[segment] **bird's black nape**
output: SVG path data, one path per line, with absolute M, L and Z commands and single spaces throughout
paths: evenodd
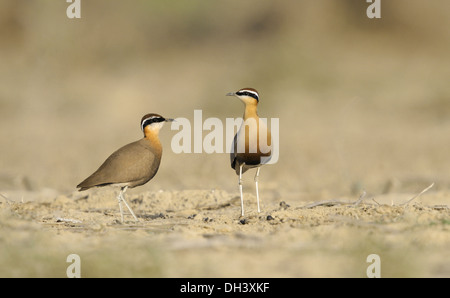
M 153 123 L 163 122 L 167 120 L 166 119 L 160 115 L 156 114 L 148 114 L 144 116 L 141 121 L 141 128 L 143 132 L 144 130 L 144 129 L 147 125 L 151 125 Z
M 257 100 L 258 103 L 259 101 L 259 95 L 257 91 L 255 89 L 251 88 L 245 88 L 236 92 L 236 95 L 241 96 L 248 96 L 253 98 Z

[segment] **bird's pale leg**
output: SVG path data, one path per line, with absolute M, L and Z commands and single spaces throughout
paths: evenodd
M 123 186 L 121 193 L 120 193 L 122 201 L 123 201 L 130 212 L 134 218 L 136 222 L 140 221 L 138 219 L 126 201 L 123 196 L 123 192 L 124 194 L 125 192 L 126 191 L 128 187 L 126 185 L 124 188 Z M 122 216 L 122 223 L 123 221 L 123 214 Z
M 121 216 L 121 220 L 122 224 L 124 222 L 124 218 L 122 204 L 123 197 L 122 194 L 123 189 L 121 189 L 117 197 L 119 205 L 120 212 Z
M 260 212 L 260 206 L 259 197 L 258 184 L 258 180 L 260 171 L 260 167 L 258 167 L 257 170 L 254 180 L 255 180 L 256 191 L 257 203 L 257 210 L 259 214 Z
M 241 201 L 241 216 L 244 216 L 244 205 L 243 198 L 242 181 L 242 171 L 243 165 L 240 165 L 239 181 L 239 185 Z

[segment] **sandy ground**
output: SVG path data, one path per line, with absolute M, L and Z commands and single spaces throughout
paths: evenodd
M 121 225 L 116 193 L 111 189 L 101 189 L 79 194 L 58 195 L 53 199 L 31 199 L 49 197 L 49 193 L 29 193 L 15 201 L 5 199 L 0 203 L 2 234 L 2 260 L 1 275 L 13 277 L 66 277 L 67 255 L 78 254 L 81 258 L 81 277 L 366 277 L 367 264 L 366 259 L 371 253 L 381 256 L 381 277 L 450 277 L 450 253 L 448 192 L 425 193 L 418 197 L 413 194 L 393 194 L 376 197 L 346 198 L 310 202 L 264 196 L 261 214 L 256 212 L 256 197 L 251 194 L 245 194 L 247 215 L 240 219 L 240 203 L 238 195 L 221 190 L 200 190 L 136 192 L 126 197 L 140 220 L 136 224 L 130 214 L 125 216 L 125 222 Z M 14 197 L 15 193 L 3 193 L 4 197 Z
M 366 277 L 368 255 L 379 255 L 382 277 L 450 277 L 450 92 L 448 86 L 450 63 L 450 36 L 447 0 L 436 0 L 424 5 L 422 0 L 383 1 L 381 20 L 367 19 L 365 1 L 288 1 L 280 2 L 242 1 L 191 2 L 173 1 L 166 7 L 159 1 L 128 2 L 107 0 L 83 1 L 81 21 L 66 18 L 66 1 L 1 1 L 0 7 L 0 277 L 66 277 L 67 255 L 80 255 L 82 277 Z M 160 131 L 164 154 L 158 174 L 146 185 L 128 190 L 125 196 L 141 221 L 135 224 L 129 214 L 121 225 L 116 189 L 108 187 L 77 192 L 75 186 L 94 171 L 115 149 L 143 137 L 138 124 L 144 114 L 154 112 L 170 118 L 185 117 L 193 123 L 194 110 L 202 110 L 203 119 L 241 117 L 243 104 L 224 94 L 247 86 L 260 91 L 259 116 L 279 119 L 279 161 L 261 169 L 260 186 L 262 213 L 257 214 L 252 170 L 244 175 L 245 219 L 241 219 L 237 178 L 226 154 L 175 154 L 170 143 L 177 131 L 167 125 Z

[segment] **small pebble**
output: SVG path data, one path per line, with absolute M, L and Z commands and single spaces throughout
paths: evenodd
M 245 219 L 242 219 L 238 222 L 243 225 L 248 224 L 248 220 L 244 218 Z
M 285 201 L 281 201 L 280 204 L 279 204 L 281 208 L 286 209 L 290 207 L 290 205 L 288 205 Z

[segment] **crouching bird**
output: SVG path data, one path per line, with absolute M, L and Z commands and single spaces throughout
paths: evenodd
M 165 122 L 173 121 L 173 119 L 168 119 L 157 114 L 151 113 L 142 117 L 141 124 L 141 129 L 144 134 L 143 138 L 122 147 L 110 155 L 98 169 L 93 174 L 77 185 L 80 191 L 86 190 L 95 187 L 100 187 L 108 185 L 116 186 L 120 186 L 120 191 L 117 197 L 121 216 L 121 221 L 124 222 L 124 215 L 122 207 L 122 202 L 124 203 L 137 223 L 138 219 L 124 198 L 124 194 L 128 188 L 133 188 L 144 184 L 151 180 L 156 174 L 160 164 L 162 153 L 162 147 L 159 138 L 159 131 Z
M 228 96 L 234 96 L 241 100 L 245 105 L 245 109 L 242 123 L 234 138 L 230 158 L 231 167 L 239 177 L 239 185 L 241 201 L 241 216 L 244 216 L 244 210 L 242 184 L 242 174 L 252 168 L 257 168 L 254 180 L 256 189 L 257 207 L 258 212 L 260 212 L 259 194 L 258 187 L 258 180 L 261 166 L 269 162 L 272 156 L 271 133 L 265 122 L 260 119 L 257 113 L 257 106 L 259 102 L 259 94 L 254 88 L 244 88 L 237 91 L 226 94 Z

